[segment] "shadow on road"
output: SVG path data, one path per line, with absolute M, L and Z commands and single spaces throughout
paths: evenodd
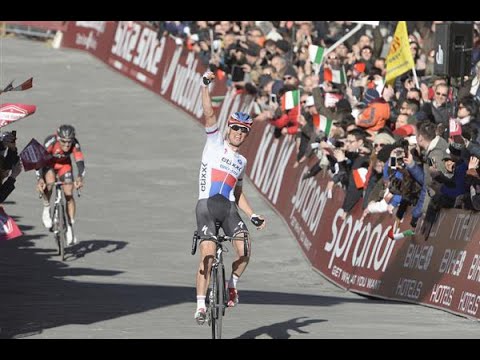
M 191 302 L 194 307 L 195 290 L 194 286 L 141 285 L 110 283 L 105 282 L 105 277 L 118 275 L 123 271 L 73 267 L 74 262 L 61 262 L 54 254 L 56 249 L 49 250 L 36 248 L 33 239 L 39 239 L 46 235 L 30 234 L 17 239 L 0 243 L 0 283 L 1 288 L 0 311 L 0 338 L 12 338 L 25 337 L 40 333 L 45 329 L 75 324 L 90 324 L 159 308 Z M 362 298 L 346 298 L 331 296 L 295 294 L 289 293 L 246 290 L 241 290 L 242 304 L 265 304 L 309 306 L 330 306 L 344 302 L 364 303 L 370 301 Z M 276 338 L 288 336 L 287 330 L 304 331 L 300 328 L 318 320 L 303 320 L 296 318 L 287 322 L 272 325 L 247 332 L 243 336 L 251 337 L 265 333 Z M 76 245 L 75 256 L 81 256 L 103 248 L 106 253 L 112 253 L 125 247 L 128 242 L 108 240 L 91 240 Z M 65 279 L 65 277 L 100 276 L 104 278 L 96 282 L 90 278 L 86 281 Z
M 73 261 L 77 259 L 82 258 L 86 255 L 93 252 L 104 249 L 106 253 L 112 253 L 116 251 L 124 249 L 128 243 L 124 241 L 104 240 L 90 240 L 88 241 L 82 241 L 70 247 L 66 248 L 66 256 L 65 261 Z
M 250 330 L 239 336 L 238 339 L 254 339 L 260 336 L 264 335 L 268 336 L 273 339 L 286 339 L 290 338 L 289 330 L 294 331 L 300 334 L 306 334 L 310 333 L 302 328 L 307 326 L 311 324 L 323 322 L 328 321 L 321 319 L 308 319 L 305 317 L 298 317 L 287 321 L 281 322 L 266 326 L 259 327 L 259 328 Z M 300 320 L 301 319 L 307 319 L 305 320 Z

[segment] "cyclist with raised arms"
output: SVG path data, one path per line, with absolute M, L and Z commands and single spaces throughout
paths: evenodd
M 232 237 L 249 232 L 238 211 L 238 207 L 248 216 L 257 229 L 263 229 L 265 225 L 264 217 L 254 213 L 242 189 L 242 183 L 247 162 L 246 158 L 239 153 L 239 148 L 246 139 L 251 129 L 253 121 L 248 114 L 241 112 L 235 112 L 228 118 L 228 126 L 225 139 L 220 132 L 211 102 L 208 86 L 215 76 L 212 72 L 208 71 L 202 77 L 202 101 L 207 139 L 203 152 L 199 178 L 199 198 L 196 208 L 197 230 L 200 237 L 215 236 L 215 222 L 218 221 L 225 234 Z M 209 282 L 210 272 L 216 249 L 215 243 L 211 241 L 202 241 L 199 246 L 200 252 L 200 261 L 196 279 L 197 305 L 194 317 L 198 324 L 204 324 L 206 317 L 206 309 L 205 300 Z M 228 286 L 228 306 L 233 308 L 238 302 L 237 281 L 245 270 L 249 260 L 250 254 L 244 257 L 244 243 L 239 241 L 232 241 L 233 245 L 236 251 L 236 257 L 232 264 L 232 271 Z
M 63 188 L 67 205 L 68 222 L 67 227 L 67 245 L 71 245 L 78 242 L 73 232 L 73 227 L 76 209 L 73 194 L 73 188 L 80 189 L 83 185 L 83 180 L 85 173 L 84 157 L 79 143 L 75 135 L 75 130 L 72 125 L 64 124 L 57 129 L 56 133 L 47 137 L 44 143 L 44 147 L 53 157 L 53 162 L 52 164 L 37 171 L 37 188 L 43 198 L 44 206 L 42 216 L 42 222 L 47 229 L 52 228 L 52 220 L 50 214 L 50 200 L 56 177 L 64 183 Z M 71 157 L 72 153 L 75 160 L 79 174 L 75 180 L 73 178 Z

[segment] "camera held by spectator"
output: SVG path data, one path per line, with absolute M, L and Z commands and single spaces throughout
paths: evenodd
M 314 140 L 310 145 L 312 149 L 318 149 L 320 145 L 321 142 L 326 141 L 327 141 L 327 137 L 325 133 L 322 131 L 320 131 Z

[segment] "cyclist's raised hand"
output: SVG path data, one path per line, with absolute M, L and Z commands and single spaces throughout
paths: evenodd
M 203 84 L 204 86 L 208 86 L 215 77 L 215 74 L 211 71 L 206 71 L 202 76 Z
M 80 175 L 79 178 L 78 176 L 74 182 L 75 189 L 79 189 L 83 187 L 83 179 Z
M 252 214 L 250 218 L 251 222 L 257 227 L 257 230 L 260 230 L 264 228 L 266 224 L 265 222 L 265 218 L 263 216 L 255 214 Z
M 43 193 L 46 187 L 46 184 L 43 178 L 42 178 L 38 180 L 37 185 L 37 190 L 39 193 Z

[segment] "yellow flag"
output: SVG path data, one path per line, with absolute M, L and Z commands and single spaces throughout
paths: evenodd
M 392 84 L 396 77 L 415 67 L 410 48 L 406 23 L 405 21 L 399 21 L 391 44 L 389 52 L 386 58 L 386 75 L 385 82 L 388 84 Z

